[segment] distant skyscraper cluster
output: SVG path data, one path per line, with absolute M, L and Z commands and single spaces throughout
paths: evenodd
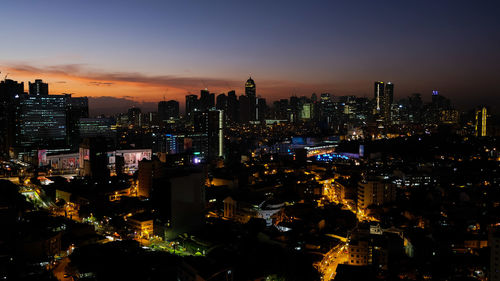
M 0 95 L 2 110 L 0 114 L 2 137 L 2 155 L 33 155 L 33 149 L 67 148 L 76 147 L 79 142 L 77 135 L 79 119 L 88 117 L 88 103 L 87 98 L 75 98 L 68 94 L 58 95 L 49 95 L 49 85 L 38 79 L 29 84 L 29 93 L 24 92 L 24 84 L 8 79 L 0 82 Z
M 354 139 L 411 131 L 436 128 L 441 125 L 454 126 L 460 133 L 485 137 L 493 134 L 490 121 L 491 115 L 488 107 L 478 107 L 468 118 L 469 122 L 457 129 L 461 114 L 450 101 L 436 90 L 432 92 L 430 103 L 424 103 L 420 94 L 416 93 L 406 98 L 394 101 L 394 83 L 375 81 L 373 99 L 353 96 L 335 96 L 330 93 L 323 93 L 277 100 L 268 106 L 266 99 L 258 95 L 256 82 L 250 76 L 243 85 L 244 93 L 238 96 L 234 89 L 217 95 L 203 88 L 198 95 L 190 94 L 185 96 L 185 115 L 180 115 L 180 103 L 175 100 L 160 100 L 157 112 L 143 112 L 137 107 L 131 108 L 125 113 L 114 116 L 101 116 L 89 118 L 88 100 L 84 97 L 76 98 L 68 94 L 56 95 L 49 94 L 49 85 L 40 79 L 29 82 L 28 93 L 24 92 L 24 84 L 8 79 L 0 82 L 0 139 L 2 155 L 20 158 L 35 157 L 40 150 L 51 152 L 76 150 L 85 138 L 105 138 L 109 144 L 118 148 L 153 148 L 153 152 L 165 153 L 169 155 L 194 155 L 197 160 L 223 159 L 227 153 L 226 142 L 227 130 L 243 125 L 268 126 L 285 123 L 292 125 L 299 131 L 303 128 L 315 133 L 340 135 Z

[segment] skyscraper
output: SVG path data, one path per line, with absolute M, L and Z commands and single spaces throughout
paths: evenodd
M 227 106 L 228 100 L 227 96 L 223 93 L 221 94 L 219 94 L 216 99 L 216 108 L 219 110 L 224 110 L 226 113 L 227 109 Z
M 194 119 L 194 131 L 205 139 L 202 142 L 202 154 L 206 157 L 211 160 L 219 157 L 223 157 L 224 141 L 224 112 L 221 110 L 211 109 L 211 110 L 200 112 L 196 112 Z
M 385 85 L 384 94 L 383 104 L 384 118 L 386 122 L 390 122 L 391 120 L 391 107 L 393 103 L 394 91 L 394 84 L 390 82 L 386 82 L 388 83 Z
M 380 112 L 383 106 L 384 93 L 384 82 L 380 81 L 376 81 L 374 84 L 374 96 L 375 102 L 376 104 L 375 109 L 377 113 L 381 113 Z
M 197 96 L 195 95 L 186 95 L 186 110 L 185 114 L 188 119 L 192 121 L 193 119 L 193 112 L 200 109 L 199 105 L 199 101 Z
M 80 97 L 76 98 L 71 96 L 70 94 L 66 94 L 67 104 L 66 109 L 67 131 L 67 144 L 73 149 L 79 148 L 80 140 L 80 130 L 79 123 L 81 118 L 89 118 L 88 101 L 88 97 Z
M 65 142 L 67 133 L 66 127 L 66 112 L 67 96 L 63 95 L 20 95 L 18 115 L 18 127 L 16 140 L 19 146 L 27 148 L 48 148 L 65 146 Z
M 167 101 L 160 101 L 158 104 L 158 114 L 160 122 L 163 122 L 168 120 L 172 118 L 174 119 L 178 119 L 179 117 L 179 102 L 178 102 L 174 100 L 171 100 Z
M 249 97 L 256 97 L 256 86 L 254 81 L 251 77 L 246 81 L 245 86 L 245 95 Z
M 224 157 L 224 112 L 221 110 L 210 110 L 208 113 L 208 129 L 209 153 L 209 158 Z
M 29 82 L 29 94 L 32 95 L 48 95 L 48 84 L 43 82 L 41 79 L 36 79 L 34 83 Z
M 488 123 L 488 111 L 487 107 L 483 106 L 476 109 L 475 114 L 475 135 L 479 137 L 484 137 L 488 135 L 487 127 Z
M 15 81 L 8 79 L 3 80 L 5 81 L 0 81 L 0 154 L 7 155 L 9 148 L 15 144 L 16 124 L 16 105 L 20 99 L 18 99 L 24 92 L 24 82 L 19 83 Z
M 377 80 L 374 84 L 374 92 L 375 108 L 374 112 L 384 119 L 386 123 L 391 121 L 391 107 L 393 102 L 394 92 L 394 84 L 390 82 L 386 83 Z
M 251 119 L 251 114 L 250 109 L 251 111 L 250 101 L 249 97 L 245 95 L 240 95 L 239 98 L 238 103 L 239 101 L 239 121 L 242 123 L 248 123 Z
M 141 127 L 143 122 L 142 118 L 141 109 L 139 108 L 134 107 L 129 109 L 128 110 L 127 115 L 128 119 L 128 123 L 131 125 L 137 126 Z
M 257 101 L 256 110 L 256 120 L 263 122 L 265 120 L 267 112 L 267 106 L 266 99 L 264 98 L 260 98 L 260 97 L 255 101 Z
M 226 112 L 225 112 L 228 119 L 233 122 L 237 122 L 239 120 L 238 115 L 239 105 L 236 94 L 234 90 L 228 92 L 227 99 L 227 108 Z
M 209 93 L 208 89 L 205 89 L 200 91 L 200 110 L 204 111 L 210 109 L 215 106 L 215 94 L 211 93 Z
M 248 104 L 249 110 L 248 108 L 249 114 L 249 121 L 253 121 L 257 120 L 257 107 L 256 90 L 256 86 L 254 81 L 250 76 L 249 78 L 245 84 L 245 94 L 248 99 Z

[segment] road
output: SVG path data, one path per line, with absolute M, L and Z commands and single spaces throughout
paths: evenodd
M 317 266 L 318 270 L 322 275 L 322 280 L 332 280 L 335 278 L 337 266 L 342 263 L 345 263 L 347 260 L 347 252 L 346 254 L 347 247 L 345 243 L 340 243 L 329 251 L 329 252 L 325 254 L 322 260 Z
M 70 281 L 74 280 L 73 277 L 69 276 L 68 277 L 64 277 L 66 273 L 67 275 L 66 268 L 66 267 L 70 261 L 71 260 L 67 257 L 65 257 L 59 261 L 58 265 L 54 268 L 53 273 L 56 278 L 61 281 Z

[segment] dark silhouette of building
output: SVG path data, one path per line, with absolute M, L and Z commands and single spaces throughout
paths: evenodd
M 6 156 L 9 152 L 9 148 L 15 144 L 16 124 L 16 108 L 20 97 L 24 92 L 24 82 L 19 83 L 16 81 L 8 79 L 3 80 L 5 81 L 0 81 L 0 155 Z
M 164 122 L 170 119 L 178 119 L 179 117 L 179 102 L 178 102 L 174 100 L 171 100 L 167 101 L 160 101 L 158 104 L 158 114 L 160 122 Z
M 266 99 L 264 98 L 260 98 L 260 96 L 257 100 L 256 111 L 256 120 L 263 122 L 264 122 L 265 119 L 267 114 L 267 108 Z
M 238 122 L 239 120 L 238 112 L 239 110 L 239 105 L 238 100 L 236 94 L 234 90 L 228 92 L 227 99 L 227 109 L 225 113 L 227 117 L 227 119 L 231 121 L 232 122 Z
M 242 123 L 248 123 L 251 119 L 251 112 L 250 99 L 249 97 L 245 95 L 241 95 L 239 98 L 239 121 Z
M 390 82 L 386 83 L 377 80 L 374 84 L 374 90 L 375 110 L 374 112 L 386 122 L 391 122 L 391 106 L 393 102 L 394 90 L 394 84 Z
M 79 172 L 81 176 L 89 177 L 96 179 L 105 179 L 109 177 L 110 173 L 107 167 L 108 161 L 107 153 L 108 149 L 108 145 L 106 139 L 97 137 L 99 138 L 87 138 L 80 144 L 79 151 L 79 165 L 80 169 Z
M 43 82 L 41 79 L 36 79 L 34 83 L 29 82 L 29 94 L 32 95 L 42 95 L 47 96 L 49 93 L 48 88 L 48 84 Z
M 195 95 L 186 95 L 186 99 L 185 112 L 186 118 L 191 121 L 193 120 L 193 113 L 198 110 L 200 110 L 200 107 L 198 97 Z
M 211 93 L 206 89 L 200 91 L 200 110 L 204 111 L 213 108 L 215 105 L 215 94 Z
M 257 108 L 256 89 L 256 85 L 253 79 L 251 77 L 246 81 L 245 86 L 245 94 L 248 99 L 248 104 L 249 110 L 248 108 L 249 114 L 249 121 L 253 121 L 257 120 Z
M 67 100 L 66 104 L 67 136 L 67 143 L 72 150 L 77 150 L 78 146 L 81 141 L 80 137 L 79 124 L 81 118 L 89 118 L 88 97 L 81 97 L 75 98 L 70 95 L 66 95 Z
M 227 111 L 228 101 L 228 100 L 227 96 L 223 93 L 217 96 L 216 103 L 216 108 L 219 110 L 223 110 L 225 112 Z
M 131 125 L 138 126 L 142 126 L 142 118 L 141 109 L 139 108 L 134 107 L 129 109 L 127 115 L 128 119 L 128 123 Z

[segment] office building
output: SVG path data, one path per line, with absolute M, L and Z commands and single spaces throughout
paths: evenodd
M 215 107 L 215 94 L 211 93 L 209 93 L 208 89 L 205 89 L 200 91 L 200 110 L 203 111 L 208 110 L 214 107 Z
M 203 154 L 209 159 L 213 159 L 223 157 L 224 153 L 224 112 L 220 110 L 213 109 L 208 111 L 201 112 L 197 112 L 195 116 L 195 121 L 194 125 L 195 133 L 202 134 L 206 139 L 206 146 L 202 149 Z
M 245 94 L 246 96 L 255 98 L 256 96 L 256 85 L 254 81 L 250 76 L 249 78 L 245 84 Z
M 127 116 L 128 120 L 128 124 L 131 125 L 141 127 L 143 122 L 142 117 L 141 110 L 142 109 L 133 107 L 133 108 L 128 109 Z
M 245 94 L 248 99 L 248 103 L 249 121 L 256 121 L 258 113 L 257 112 L 257 108 L 256 89 L 256 85 L 253 79 L 251 77 L 246 81 L 245 86 Z
M 385 92 L 385 86 L 384 82 L 380 81 L 376 81 L 374 84 L 374 91 L 375 107 L 376 113 L 380 113 L 383 107 L 384 96 Z
M 19 98 L 24 92 L 24 83 L 19 83 L 15 81 L 8 79 L 3 80 L 5 81 L 0 81 L 0 155 L 6 156 L 9 152 L 9 148 L 15 144 L 16 126 L 16 109 Z
M 358 185 L 357 194 L 357 198 L 358 210 L 364 210 L 368 208 L 368 206 L 373 205 L 379 206 L 385 203 L 393 202 L 396 198 L 396 191 L 395 186 L 391 183 L 387 181 L 376 179 L 362 180 Z
M 49 93 L 48 88 L 48 84 L 43 82 L 41 79 L 36 79 L 34 83 L 29 82 L 29 94 L 32 95 L 37 95 L 35 96 L 42 95 L 47 96 Z
M 385 86 L 384 93 L 383 108 L 384 118 L 386 122 L 390 122 L 391 120 L 391 107 L 393 103 L 394 95 L 394 84 L 390 82 L 387 82 Z
M 227 97 L 227 110 L 225 111 L 227 119 L 232 122 L 238 122 L 239 118 L 238 111 L 239 113 L 239 105 L 238 100 L 236 94 L 234 90 L 228 92 Z
M 185 114 L 187 119 L 191 121 L 193 120 L 193 113 L 198 110 L 200 110 L 198 97 L 195 95 L 186 95 Z
M 19 97 L 18 118 L 18 126 L 16 139 L 18 146 L 26 148 L 38 148 L 61 147 L 65 146 L 67 132 L 66 107 L 68 99 L 66 95 L 22 95 Z
M 256 121 L 264 122 L 265 119 L 267 114 L 267 106 L 266 99 L 264 98 L 260 98 L 260 97 L 255 101 L 257 101 L 256 110 Z
M 216 99 L 216 109 L 221 110 L 222 110 L 225 112 L 227 111 L 228 103 L 228 97 L 223 93 L 221 94 L 219 94 Z
M 479 137 L 484 137 L 488 136 L 488 121 L 489 115 L 488 108 L 484 106 L 482 106 L 475 110 L 475 135 Z
M 179 102 L 178 102 L 174 100 L 171 100 L 167 101 L 160 101 L 158 104 L 158 115 L 160 122 L 164 122 L 171 119 L 178 119 L 179 117 Z
M 108 162 L 110 162 L 107 155 L 108 147 L 107 141 L 103 138 L 86 138 L 79 146 L 79 175 L 96 179 L 104 179 L 110 177 L 110 172 L 108 168 Z
M 241 95 L 238 102 L 239 104 L 239 122 L 243 123 L 247 123 L 252 120 L 251 117 L 251 106 L 250 104 L 251 102 L 249 97 L 245 95 Z
M 67 101 L 66 108 L 67 135 L 67 143 L 72 150 L 76 150 L 80 142 L 79 124 L 78 124 L 81 118 L 89 118 L 88 97 L 81 97 L 75 98 L 68 94 L 66 94 Z
M 311 119 L 312 118 L 313 110 L 313 104 L 311 103 L 306 103 L 302 105 L 300 112 L 300 119 L 304 121 L 307 121 Z
M 78 124 L 79 137 L 83 139 L 93 137 L 102 137 L 110 139 L 115 139 L 115 132 L 112 128 L 116 122 L 111 118 L 80 118 Z

